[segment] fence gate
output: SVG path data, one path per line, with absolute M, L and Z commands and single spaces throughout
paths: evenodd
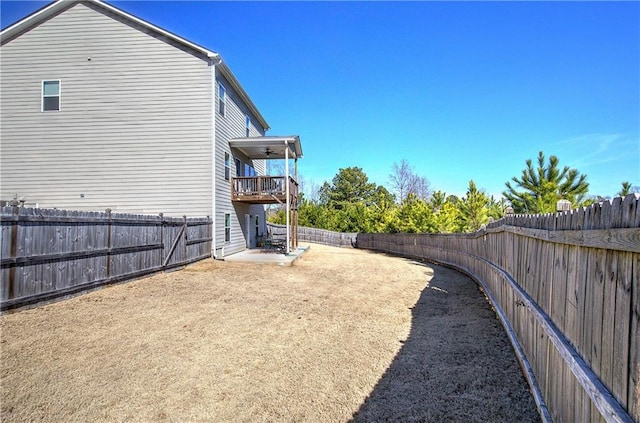
M 187 219 L 185 215 L 183 218 L 183 222 L 175 222 L 172 224 L 168 222 L 163 222 L 164 260 L 163 258 L 162 268 L 165 269 L 170 268 L 183 263 L 187 253 Z

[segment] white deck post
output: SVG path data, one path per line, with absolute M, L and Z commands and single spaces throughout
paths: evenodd
M 289 142 L 285 141 L 285 174 L 286 196 L 286 254 L 290 254 L 290 198 L 289 175 L 289 166 L 288 143 Z
M 293 245 L 296 250 L 298 247 L 298 237 L 299 233 L 298 224 L 298 218 L 299 196 L 300 194 L 298 182 L 298 172 L 297 155 L 297 151 L 294 160 L 294 168 L 296 188 L 296 207 L 295 211 L 297 212 L 293 214 L 294 223 L 293 221 L 294 232 L 293 237 L 294 241 Z

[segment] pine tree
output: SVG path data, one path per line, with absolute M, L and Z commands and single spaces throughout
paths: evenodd
M 538 166 L 534 168 L 531 159 L 526 161 L 527 166 L 522 172 L 521 178 L 514 177 L 505 184 L 508 189 L 502 193 L 511 203 L 516 213 L 549 213 L 555 211 L 557 201 L 561 199 L 569 200 L 573 207 L 580 206 L 584 200 L 587 193 L 589 185 L 586 181 L 586 175 L 579 173 L 576 169 L 572 169 L 566 166 L 560 170 L 557 156 L 550 156 L 549 162 L 545 164 L 545 156 L 540 150 L 537 162 Z M 516 188 L 510 183 L 515 182 Z
M 483 224 L 488 223 L 488 208 L 490 200 L 485 193 L 477 189 L 475 182 L 473 180 L 469 181 L 469 186 L 466 195 L 459 204 L 462 224 L 462 231 L 467 232 L 473 232 L 479 230 Z

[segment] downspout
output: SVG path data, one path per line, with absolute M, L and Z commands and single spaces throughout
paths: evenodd
M 211 158 L 211 189 L 212 199 L 211 203 L 212 229 L 212 239 L 211 256 L 213 259 L 217 259 L 216 252 L 216 241 L 217 237 L 216 230 L 216 220 L 217 215 L 216 206 L 216 121 L 217 117 L 216 102 L 216 91 L 217 87 L 216 72 L 216 65 L 220 64 L 222 60 L 218 54 L 210 56 L 211 78 L 211 102 L 212 122 L 211 129 L 212 133 L 211 138 L 212 147 Z

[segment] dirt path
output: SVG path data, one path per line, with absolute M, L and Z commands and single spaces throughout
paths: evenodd
M 55 304 L 0 317 L 1 341 L 1 421 L 190 421 L 245 422 L 276 421 L 305 422 L 380 421 L 538 421 L 536 409 L 507 340 L 484 297 L 472 281 L 452 270 L 364 251 L 313 245 L 310 251 L 292 267 L 205 261 L 175 273 L 162 274 L 109 288 Z

